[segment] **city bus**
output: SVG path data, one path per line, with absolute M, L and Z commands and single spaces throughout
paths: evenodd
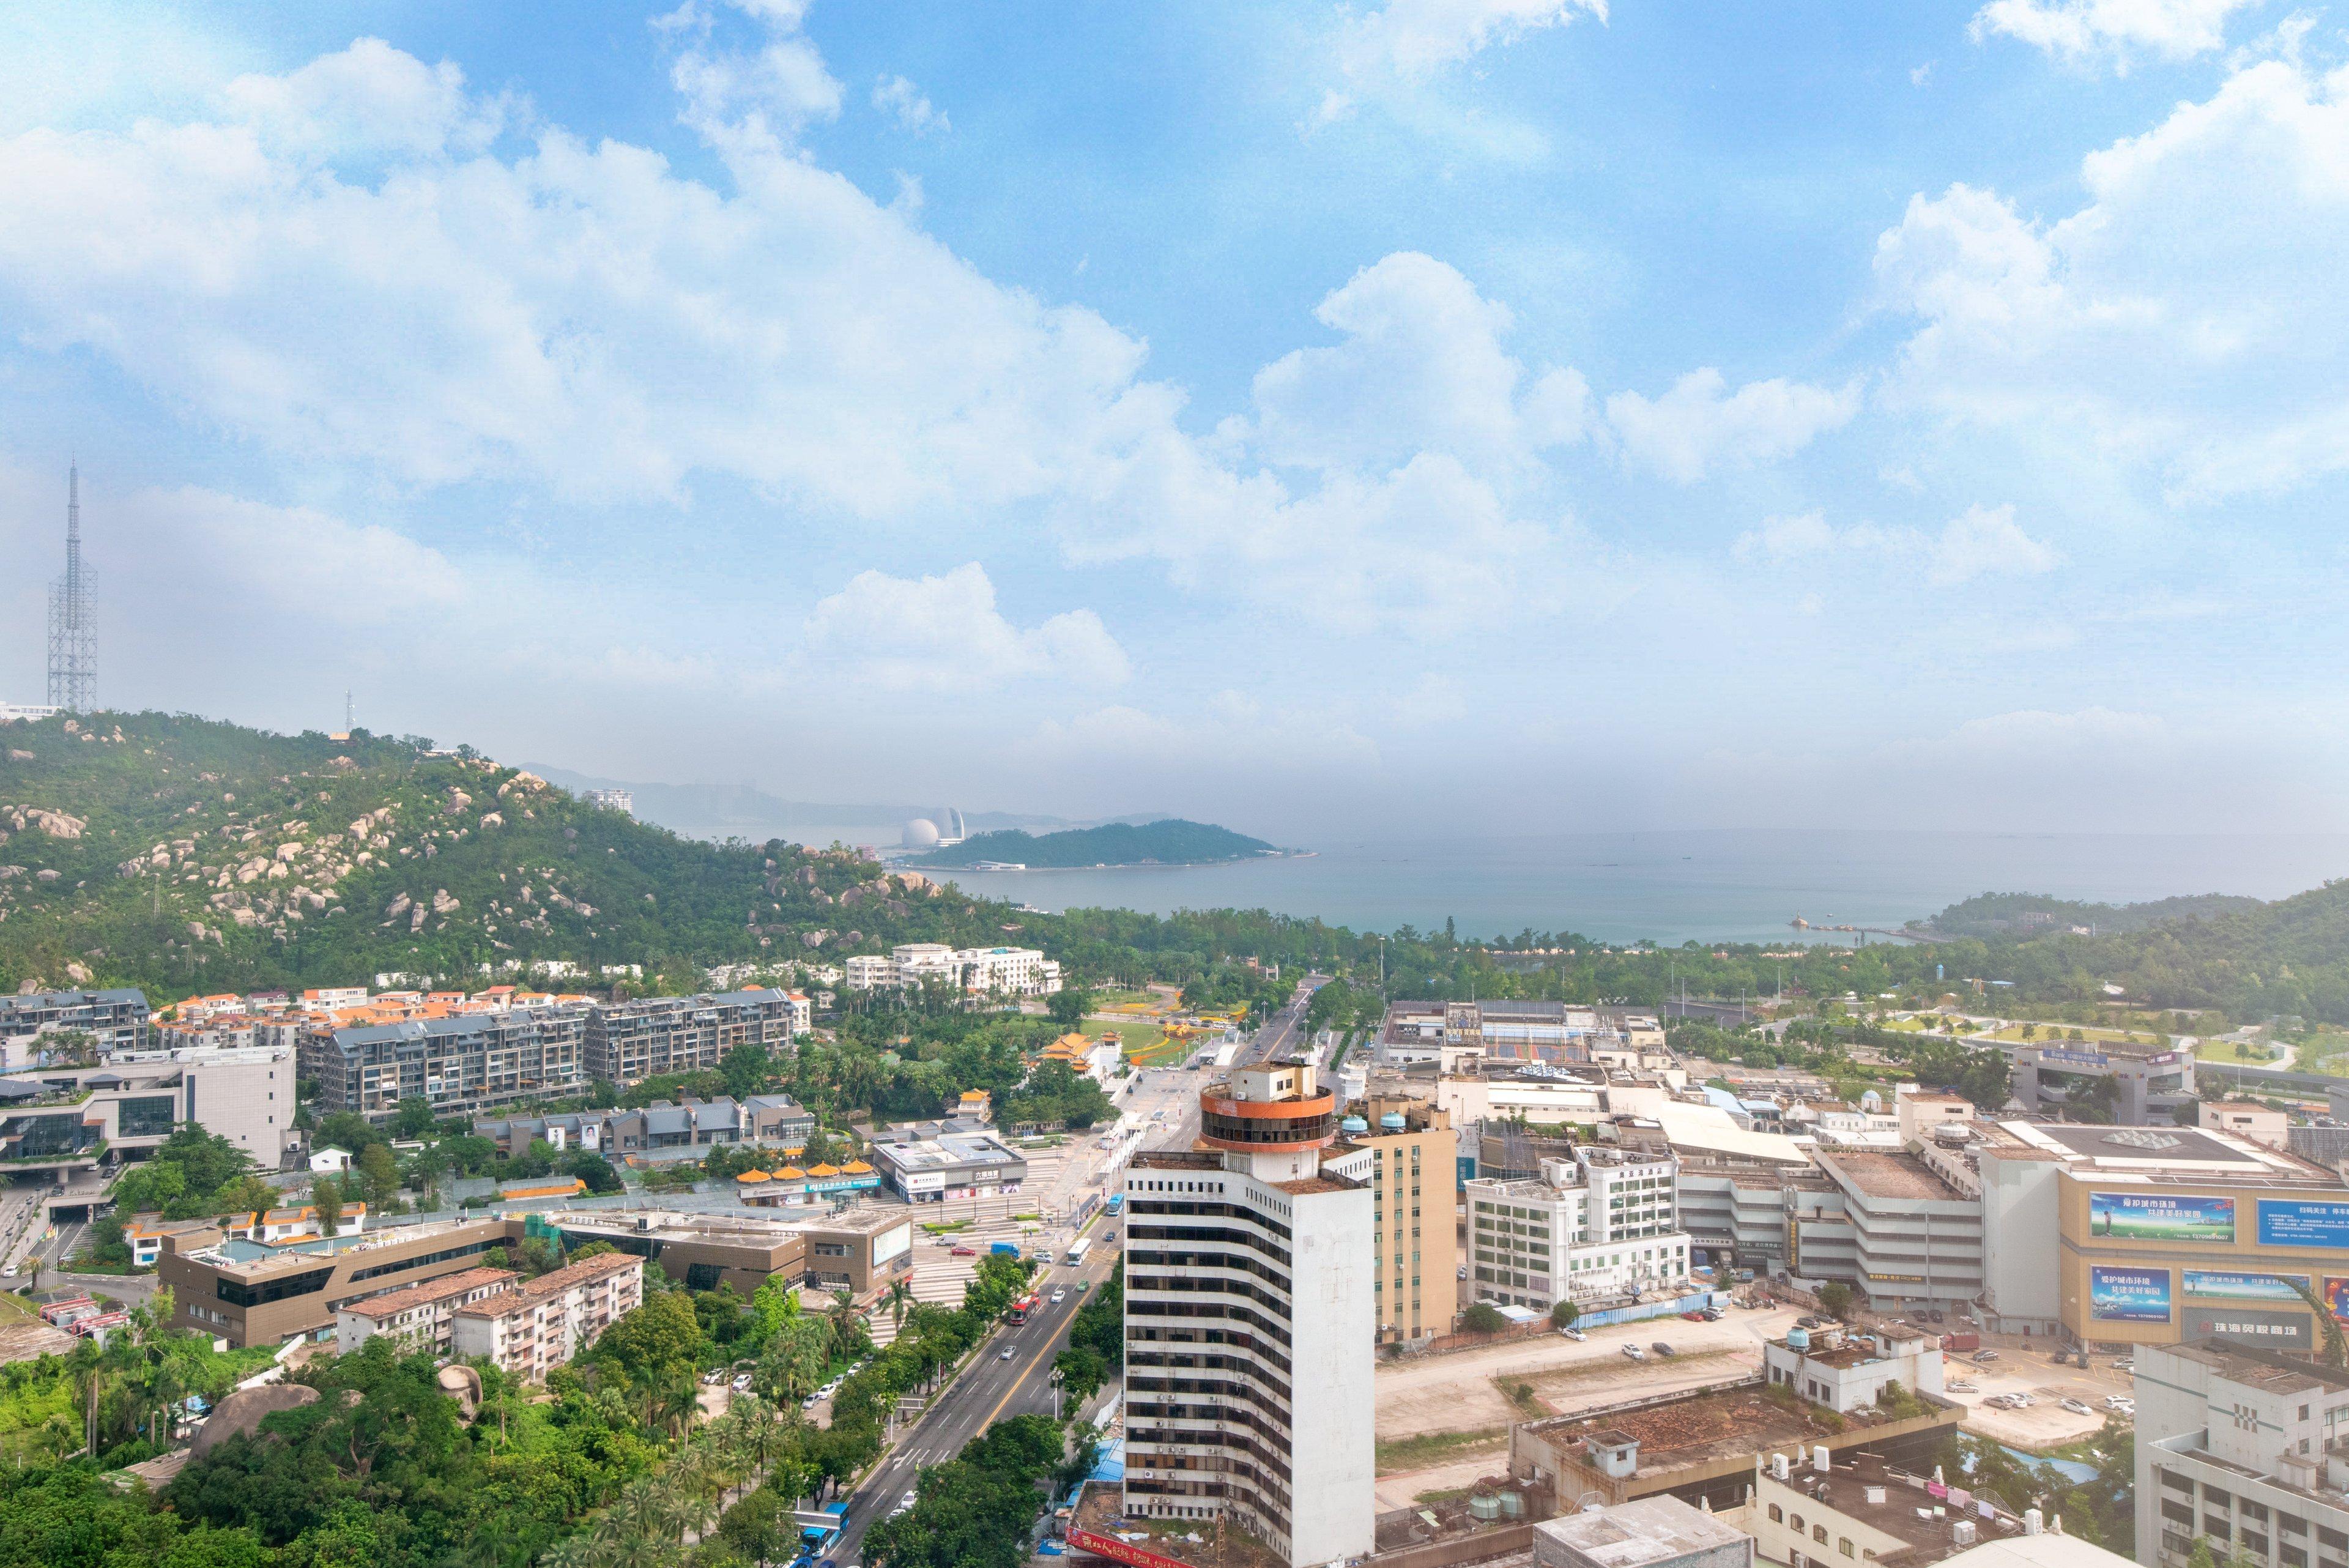
M 1015 1326 L 1024 1324 L 1040 1305 L 1040 1296 L 1035 1293 L 1030 1293 L 1014 1300 L 1006 1311 L 1007 1321 Z
M 1109 1195 L 1105 1207 L 1107 1215 L 1112 1218 L 1117 1217 L 1122 1211 L 1124 1195 L 1122 1190 Z
M 1071 1243 L 1066 1253 L 1064 1261 L 1067 1266 L 1077 1267 L 1082 1264 L 1092 1246 L 1092 1241 L 1088 1238 L 1081 1238 Z

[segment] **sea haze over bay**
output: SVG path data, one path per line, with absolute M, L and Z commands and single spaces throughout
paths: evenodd
M 1315 855 L 1205 867 L 937 874 L 970 892 L 1058 911 L 1072 907 L 1113 906 L 1164 915 L 1182 909 L 1260 908 L 1365 930 L 1439 929 L 1449 917 L 1463 935 L 1513 935 L 1524 929 L 1575 932 L 1600 940 L 1790 942 L 1821 936 L 1791 929 L 1789 920 L 1895 928 L 1980 892 L 2025 892 L 2116 904 L 2212 891 L 2280 898 L 2349 871 L 2349 835 L 2033 835 L 1826 830 L 1702 830 L 1499 837 L 1358 839 L 1307 846 Z

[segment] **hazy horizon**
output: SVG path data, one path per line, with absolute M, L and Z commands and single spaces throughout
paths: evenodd
M 1783 829 L 2302 836 L 2345 830 L 2342 501 L 2349 459 L 2349 47 L 2278 0 L 2005 0 L 1787 16 L 1636 0 L 1314 0 L 1149 8 L 823 0 L 591 0 L 553 28 L 509 8 L 49 3 L 0 23 L 0 702 L 42 699 L 44 585 L 61 569 L 67 466 L 77 458 L 98 618 L 98 701 L 300 731 L 358 722 L 621 780 L 750 780 L 793 802 L 924 801 L 1079 822 L 1157 810 L 1263 836 Z

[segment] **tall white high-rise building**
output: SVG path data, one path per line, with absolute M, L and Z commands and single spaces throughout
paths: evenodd
M 1199 1148 L 1137 1154 L 1126 1170 L 1125 1334 L 1126 1511 L 1136 1516 L 1222 1521 L 1256 1537 L 1295 1568 L 1368 1554 L 1373 1549 L 1375 1261 L 1374 1193 L 1367 1183 L 1325 1170 L 1322 1155 L 1339 1137 L 1338 1105 L 1307 1064 L 1291 1063 L 1240 1069 L 1202 1092 Z

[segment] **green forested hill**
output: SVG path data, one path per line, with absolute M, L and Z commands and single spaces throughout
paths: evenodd
M 595 979 L 604 965 L 638 964 L 693 985 L 698 965 L 833 953 L 852 941 L 999 940 L 999 907 L 892 879 L 851 855 L 693 841 L 585 804 L 524 772 L 410 739 L 271 734 L 185 716 L 109 713 L 0 727 L 0 985 L 139 984 L 160 999 L 193 990 L 362 983 L 385 971 L 481 985 L 483 966 L 567 959 Z
M 2168 919 L 2138 930 L 2089 939 L 2067 934 L 1992 944 L 1993 961 L 2021 984 L 2040 992 L 2087 992 L 2090 979 L 2121 984 L 2130 998 L 2165 1007 L 2219 1007 L 2233 1019 L 2252 1020 L 2277 1013 L 2349 1023 L 2349 880 L 2340 880 L 2270 904 L 2250 901 L 2204 916 Z
M 2124 934 L 2181 919 L 2244 912 L 2261 908 L 2262 900 L 2246 896 L 2212 894 L 2183 896 L 2124 905 L 2073 901 L 2036 894 L 1981 894 L 1947 908 L 1920 924 L 1926 929 L 1951 936 L 1998 937 L 2044 934 L 2050 927 L 2064 931 L 2085 926 L 2098 935 Z
M 916 858 L 913 864 L 943 867 L 969 867 L 982 861 L 1007 862 L 1044 869 L 1108 866 L 1212 864 L 1278 853 L 1274 845 L 1216 826 L 1170 818 L 1142 825 L 1116 824 L 1036 835 L 1017 829 L 984 833 Z

